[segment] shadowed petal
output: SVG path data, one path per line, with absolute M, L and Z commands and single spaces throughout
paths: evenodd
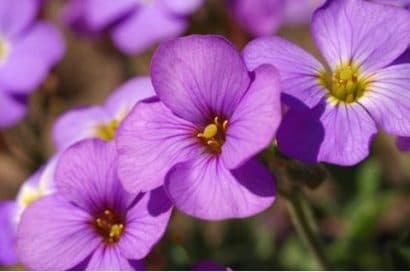
M 7 94 L 1 90 L 0 91 L 0 128 L 4 127 L 8 127 L 11 126 L 23 118 L 26 113 L 26 103 L 20 99 L 18 99 L 11 95 Z
M 374 81 L 369 87 L 369 89 L 359 101 L 370 113 L 380 127 L 390 134 L 401 136 L 410 136 L 410 64 L 394 65 L 381 70 L 373 74 Z
M 92 212 L 100 211 L 105 204 L 110 208 L 115 210 L 122 211 L 130 204 L 134 197 L 124 191 L 117 176 L 117 156 L 115 142 L 106 142 L 99 140 L 84 140 L 72 146 L 63 152 L 57 164 L 55 175 L 57 189 L 67 200 L 72 202 L 86 210 Z
M 119 247 L 115 246 L 100 246 L 94 253 L 90 260 L 86 270 L 97 271 L 111 271 L 117 270 L 131 271 L 135 269 L 130 263 L 121 253 Z
M 24 212 L 18 229 L 17 242 L 17 250 L 19 258 L 23 264 L 35 270 L 66 270 L 75 266 L 88 257 L 97 247 L 101 243 L 101 239 L 94 232 L 89 223 L 90 215 L 73 205 L 69 203 L 64 199 L 57 195 L 51 195 L 43 198 L 35 202 L 28 208 Z
M 187 15 L 196 11 L 203 4 L 204 0 L 186 0 L 182 1 L 168 0 L 159 0 L 160 4 L 168 11 L 179 15 Z
M 38 8 L 38 1 L 28 0 L 10 1 L 6 1 L 2 0 L 4 1 L 0 1 L 0 33 L 1 33 L 12 39 L 19 36 L 32 22 L 37 14 Z
M 408 46 L 410 42 L 410 15 L 407 10 L 389 6 L 380 5 L 361 0 L 336 0 L 330 1 L 317 11 L 314 15 L 312 21 L 312 33 L 322 53 L 332 68 L 343 62 L 349 61 L 352 59 L 360 65 L 366 71 L 374 71 L 387 65 L 394 61 Z
M 278 72 L 273 66 L 267 65 L 261 65 L 255 71 L 255 78 L 246 94 L 238 106 L 228 124 L 228 128 L 225 142 L 223 146 L 221 155 L 226 167 L 230 169 L 237 168 L 239 165 L 248 160 L 269 145 L 272 141 L 281 120 L 280 85 L 280 80 Z
M 165 175 L 172 166 L 178 162 L 189 159 L 196 155 L 200 152 L 199 143 L 195 136 L 195 128 L 193 124 L 176 116 L 160 102 L 155 102 L 151 103 L 139 103 L 134 108 L 118 129 L 116 139 L 119 157 L 119 164 L 118 173 L 125 188 L 130 192 L 149 191 L 163 184 Z
M 120 241 L 119 245 L 122 255 L 129 259 L 142 259 L 150 252 L 152 247 L 161 239 L 166 229 L 172 210 L 172 205 L 163 188 L 161 187 L 146 194 L 128 211 L 126 227 L 123 235 Z
M 16 255 L 15 248 L 16 231 L 15 226 L 13 223 L 13 218 L 16 211 L 16 205 L 14 201 L 2 201 L 0 204 L 0 265 L 11 265 L 17 263 L 18 259 Z
M 212 118 L 217 115 L 229 118 L 245 93 L 251 80 L 241 57 L 232 44 L 225 39 L 215 35 L 192 35 L 163 43 L 154 54 L 151 66 L 151 74 L 154 87 L 161 101 L 166 105 L 177 115 L 194 123 L 204 125 Z
M 177 208 L 187 214 L 201 219 L 210 220 L 219 220 L 233 218 L 242 218 L 254 215 L 262 211 L 271 205 L 275 198 L 274 180 L 269 171 L 256 160 L 250 160 L 237 169 L 231 171 L 226 168 L 220 160 L 212 157 L 203 156 L 198 159 L 180 163 L 170 170 L 166 179 L 166 188 L 171 199 Z
M 410 137 L 397 137 L 396 142 L 397 146 L 401 151 L 406 152 L 410 151 Z
M 326 91 L 319 83 L 318 74 L 325 71 L 324 67 L 317 60 L 304 50 L 289 42 L 279 37 L 266 37 L 252 40 L 245 48 L 243 54 L 248 69 L 253 70 L 262 64 L 271 64 L 277 68 L 281 76 L 281 84 L 283 92 L 302 101 L 309 107 L 314 107 L 325 95 Z M 290 106 L 298 106 L 293 103 Z

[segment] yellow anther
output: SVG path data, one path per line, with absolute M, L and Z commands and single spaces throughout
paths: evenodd
M 340 79 L 345 81 L 349 80 L 353 78 L 353 72 L 351 67 L 350 66 L 346 66 L 348 67 L 342 69 L 339 74 Z
M 210 124 L 206 126 L 202 134 L 203 137 L 207 139 L 209 139 L 215 136 L 218 132 L 218 128 L 216 124 Z
M 225 120 L 222 125 L 222 126 L 224 133 L 227 129 L 228 124 L 228 120 Z
M 123 224 L 115 224 L 113 225 L 112 225 L 110 230 L 109 237 L 115 239 L 117 239 L 121 237 L 124 227 Z

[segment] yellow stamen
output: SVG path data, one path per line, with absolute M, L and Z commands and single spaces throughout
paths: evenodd
M 206 126 L 202 134 L 203 137 L 207 139 L 209 139 L 215 136 L 218 132 L 218 128 L 216 124 L 208 124 L 210 125 Z
M 111 226 L 111 229 L 109 234 L 110 238 L 117 239 L 119 239 L 121 236 L 124 228 L 123 224 L 115 224 Z

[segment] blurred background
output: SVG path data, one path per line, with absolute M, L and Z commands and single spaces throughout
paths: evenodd
M 331 269 L 410 269 L 410 154 L 398 152 L 393 138 L 381 133 L 372 144 L 372 155 L 362 163 L 354 167 L 340 167 L 325 165 L 328 174 L 325 181 L 315 190 L 306 189 L 306 194 L 312 208 L 313 215 L 317 220 L 317 230 L 323 242 Z M 0 131 L 0 200 L 14 199 L 21 184 L 56 151 L 51 139 L 51 130 L 55 119 L 64 111 L 77 106 L 102 103 L 111 92 L 128 78 L 139 75 L 148 75 L 150 58 L 155 47 L 135 56 L 125 55 L 115 48 L 106 34 L 93 39 L 70 31 L 61 21 L 61 11 L 65 1 L 53 0 L 44 5 L 40 17 L 52 22 L 65 34 L 66 52 L 64 59 L 57 65 L 44 83 L 30 96 L 28 114 L 22 121 L 10 128 Z M 234 270 L 252 269 L 276 270 L 316 269 L 316 263 L 292 226 L 285 200 L 279 196 L 274 205 L 266 211 L 256 216 L 243 220 L 229 220 L 221 222 L 206 222 L 191 218 L 175 211 L 165 237 L 154 249 L 145 261 L 149 269 L 190 269 L 197 261 L 209 260 Z M 224 1 L 210 0 L 191 16 L 190 25 L 185 34 L 198 33 L 203 34 L 210 33 L 224 35 L 240 49 L 252 38 L 228 13 Z M 312 41 L 308 21 L 281 24 L 277 34 L 293 41 L 318 56 Z M 1 269 L 25 269 L 21 266 L 1 267 Z

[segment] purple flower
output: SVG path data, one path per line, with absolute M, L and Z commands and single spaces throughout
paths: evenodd
M 368 154 L 371 140 L 379 127 L 391 134 L 402 136 L 410 135 L 410 93 L 408 87 L 410 83 L 410 64 L 390 64 L 405 51 L 410 41 L 410 14 L 405 10 L 389 6 L 385 6 L 359 0 L 333 0 L 318 10 L 313 16 L 312 27 L 313 36 L 328 65 L 324 66 L 318 61 L 302 49 L 283 39 L 276 37 L 259 38 L 251 42 L 244 50 L 244 57 L 248 68 L 252 70 L 264 63 L 275 65 L 281 73 L 283 92 L 283 101 L 292 108 L 285 116 L 277 136 L 280 150 L 290 156 L 309 162 L 320 161 L 343 165 L 352 165 L 364 159 Z
M 397 144 L 398 149 L 404 152 L 406 152 L 410 151 L 410 137 L 397 137 L 396 142 L 396 146 Z
M 273 0 L 227 0 L 228 6 L 228 10 L 233 18 L 247 31 L 254 36 L 263 36 L 270 35 L 276 31 L 283 23 L 298 24 L 308 22 L 314 10 L 324 3 L 324 0 Z
M 23 117 L 26 111 L 26 96 L 31 92 L 35 90 L 45 78 L 54 64 L 62 58 L 64 51 L 64 44 L 61 36 L 54 27 L 47 23 L 35 20 L 38 10 L 39 2 L 36 0 L 21 0 L 19 1 L 0 1 L 0 128 L 11 126 Z
M 17 225 L 19 224 L 21 215 L 28 206 L 36 200 L 42 197 L 53 193 L 55 189 L 53 175 L 55 167 L 55 164 L 57 157 L 53 157 L 46 166 L 41 168 L 26 181 L 24 182 L 19 191 L 15 201 L 6 201 L 0 202 L 0 264 L 7 265 L 11 265 L 17 263 L 18 261 L 15 250 Z
M 94 138 L 98 138 L 109 141 L 113 139 L 117 128 L 128 113 L 137 102 L 153 96 L 156 96 L 149 77 L 138 77 L 128 81 L 118 88 L 107 100 L 103 106 L 97 106 L 85 107 L 69 111 L 62 115 L 56 122 L 54 126 L 53 133 L 54 141 L 58 149 L 62 151 L 72 144 L 84 139 Z
M 116 46 L 124 52 L 130 54 L 139 53 L 156 43 L 166 39 L 178 36 L 184 32 L 187 27 L 187 17 L 201 6 L 203 0 L 137 0 L 108 1 L 104 0 L 71 0 L 67 5 L 63 13 L 64 20 L 69 25 L 79 32 L 83 32 L 94 33 L 104 31 L 108 31 Z
M 117 177 L 117 156 L 114 142 L 107 143 L 100 140 L 85 140 L 72 146 L 63 153 L 58 161 L 55 176 L 55 181 L 58 193 L 44 197 L 30 205 L 23 214 L 18 228 L 17 241 L 17 250 L 19 258 L 23 264 L 33 269 L 48 270 L 86 269 L 91 270 L 133 270 L 136 266 L 141 267 L 141 263 L 137 261 L 145 257 L 149 252 L 152 246 L 160 239 L 164 232 L 171 213 L 171 204 L 161 187 L 149 193 L 134 196 L 124 191 Z
M 388 5 L 392 5 L 395 6 L 409 9 L 410 7 L 410 0 L 367 0 L 376 3 Z
M 207 35 L 192 35 L 163 43 L 153 56 L 151 67 L 151 76 L 155 91 L 160 100 L 137 104 L 118 130 L 116 141 L 119 152 L 119 175 L 126 189 L 131 192 L 148 191 L 165 183 L 166 190 L 177 207 L 187 214 L 200 218 L 213 220 L 244 217 L 252 215 L 268 207 L 275 198 L 274 181 L 268 170 L 253 157 L 271 143 L 281 119 L 278 72 L 270 65 L 260 66 L 254 73 L 249 74 L 241 57 L 231 43 L 219 36 Z

